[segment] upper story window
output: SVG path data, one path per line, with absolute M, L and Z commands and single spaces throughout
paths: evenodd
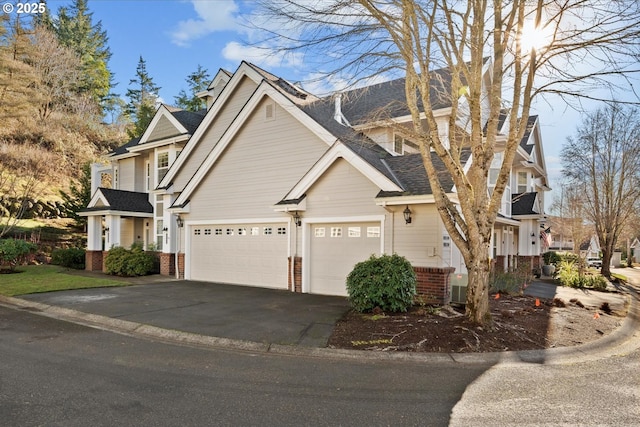
M 169 154 L 168 150 L 163 152 L 157 152 L 157 166 L 156 168 L 157 172 L 157 182 L 159 183 L 168 171 L 169 167 Z
M 145 163 L 145 191 L 149 192 L 151 189 L 151 165 L 149 160 L 148 159 Z
M 118 166 L 114 166 L 113 171 L 113 189 L 119 189 L 119 168 Z
M 401 154 L 405 154 L 410 152 L 413 153 L 418 151 L 418 145 L 406 139 L 401 136 L 396 134 L 394 135 L 393 148 L 394 153 Z
M 528 191 L 528 176 L 527 172 L 518 172 L 517 175 L 517 187 L 516 192 L 519 193 L 524 193 Z
M 490 166 L 489 172 L 488 183 L 490 194 L 492 194 L 494 188 L 495 188 L 502 164 L 503 158 L 503 152 L 498 152 L 500 153 L 495 153 L 494 158 Z

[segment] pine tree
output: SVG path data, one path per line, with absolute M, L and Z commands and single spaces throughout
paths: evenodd
M 82 70 L 82 80 L 77 90 L 79 94 L 88 95 L 97 102 L 101 102 L 110 92 L 112 77 L 108 64 L 111 54 L 108 45 L 108 38 L 100 20 L 94 25 L 92 21 L 93 13 L 89 11 L 86 0 L 74 0 L 70 7 L 61 7 L 58 11 L 58 16 L 54 23 L 59 41 L 63 45 L 72 49 L 81 59 L 83 65 Z
M 64 214 L 69 218 L 73 218 L 78 227 L 84 227 L 87 221 L 86 217 L 82 217 L 78 215 L 79 210 L 83 209 L 89 204 L 91 197 L 91 166 L 88 161 L 82 168 L 81 174 L 77 183 L 72 181 L 69 193 L 60 190 L 60 195 L 63 200 L 63 204 Z
M 127 105 L 127 109 L 133 123 L 133 128 L 128 131 L 129 136 L 133 138 L 141 136 L 152 119 L 155 112 L 157 99 L 160 88 L 153 81 L 152 77 L 147 73 L 146 62 L 141 55 L 136 70 L 136 77 L 130 80 L 130 85 L 136 85 L 128 89 L 126 95 L 129 100 Z
M 198 111 L 206 108 L 206 101 L 196 96 L 198 93 L 206 90 L 211 80 L 210 76 L 207 70 L 198 64 L 196 71 L 192 73 L 185 79 L 189 87 L 189 94 L 183 89 L 179 92 L 178 96 L 174 97 L 177 106 L 190 111 Z

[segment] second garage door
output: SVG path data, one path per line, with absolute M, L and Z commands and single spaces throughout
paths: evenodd
M 196 280 L 274 288 L 287 288 L 287 263 L 288 229 L 287 224 L 277 223 L 271 224 L 234 224 L 212 225 L 194 225 L 189 227 L 190 239 L 190 251 L 189 262 L 191 279 Z
M 373 254 L 379 255 L 381 247 L 381 228 L 379 222 L 365 222 L 367 223 L 311 224 L 310 253 L 311 258 L 309 279 L 310 279 L 310 293 L 347 296 L 346 283 L 346 278 L 356 263 L 366 260 Z

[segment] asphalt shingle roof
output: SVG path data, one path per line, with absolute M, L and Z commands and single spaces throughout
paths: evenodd
M 537 192 L 529 192 L 525 193 L 520 193 L 512 194 L 512 215 L 534 215 L 539 213 L 534 211 L 535 203 L 537 196 Z
M 117 211 L 153 214 L 153 208 L 148 199 L 149 195 L 146 193 L 129 191 L 104 188 L 100 188 L 96 191 L 100 191 L 106 200 L 108 205 L 107 209 Z M 94 207 L 85 209 L 84 211 L 90 211 L 105 210 L 105 207 Z

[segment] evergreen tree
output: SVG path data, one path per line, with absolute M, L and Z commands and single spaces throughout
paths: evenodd
M 188 75 L 186 81 L 189 87 L 189 94 L 183 89 L 179 92 L 178 96 L 174 97 L 177 106 L 186 110 L 193 111 L 198 111 L 206 108 L 206 101 L 200 98 L 195 94 L 206 90 L 211 80 L 210 76 L 207 70 L 200 65 L 198 65 L 196 71 Z
M 156 86 L 152 78 L 147 71 L 146 62 L 141 55 L 136 70 L 136 77 L 130 80 L 130 86 L 134 84 L 134 87 L 128 89 L 126 95 L 129 100 L 127 107 L 127 111 L 133 122 L 133 128 L 128 131 L 129 136 L 133 138 L 141 136 L 152 119 L 156 109 L 156 104 L 160 87 Z
M 101 102 L 110 92 L 112 75 L 108 67 L 108 61 L 111 57 L 111 53 L 107 44 L 108 38 L 100 20 L 94 25 L 92 19 L 93 13 L 89 11 L 86 0 L 74 0 L 70 7 L 61 7 L 58 11 L 58 16 L 54 23 L 59 41 L 63 45 L 72 49 L 81 59 L 83 65 L 82 70 L 82 80 L 78 88 L 78 93 L 90 96 L 97 102 Z
M 91 166 L 88 161 L 82 168 L 81 174 L 77 183 L 72 181 L 69 193 L 62 191 L 60 191 L 61 198 L 63 199 L 63 214 L 69 218 L 73 218 L 78 227 L 84 227 L 87 221 L 86 217 L 82 217 L 78 215 L 79 210 L 86 208 L 91 200 Z

